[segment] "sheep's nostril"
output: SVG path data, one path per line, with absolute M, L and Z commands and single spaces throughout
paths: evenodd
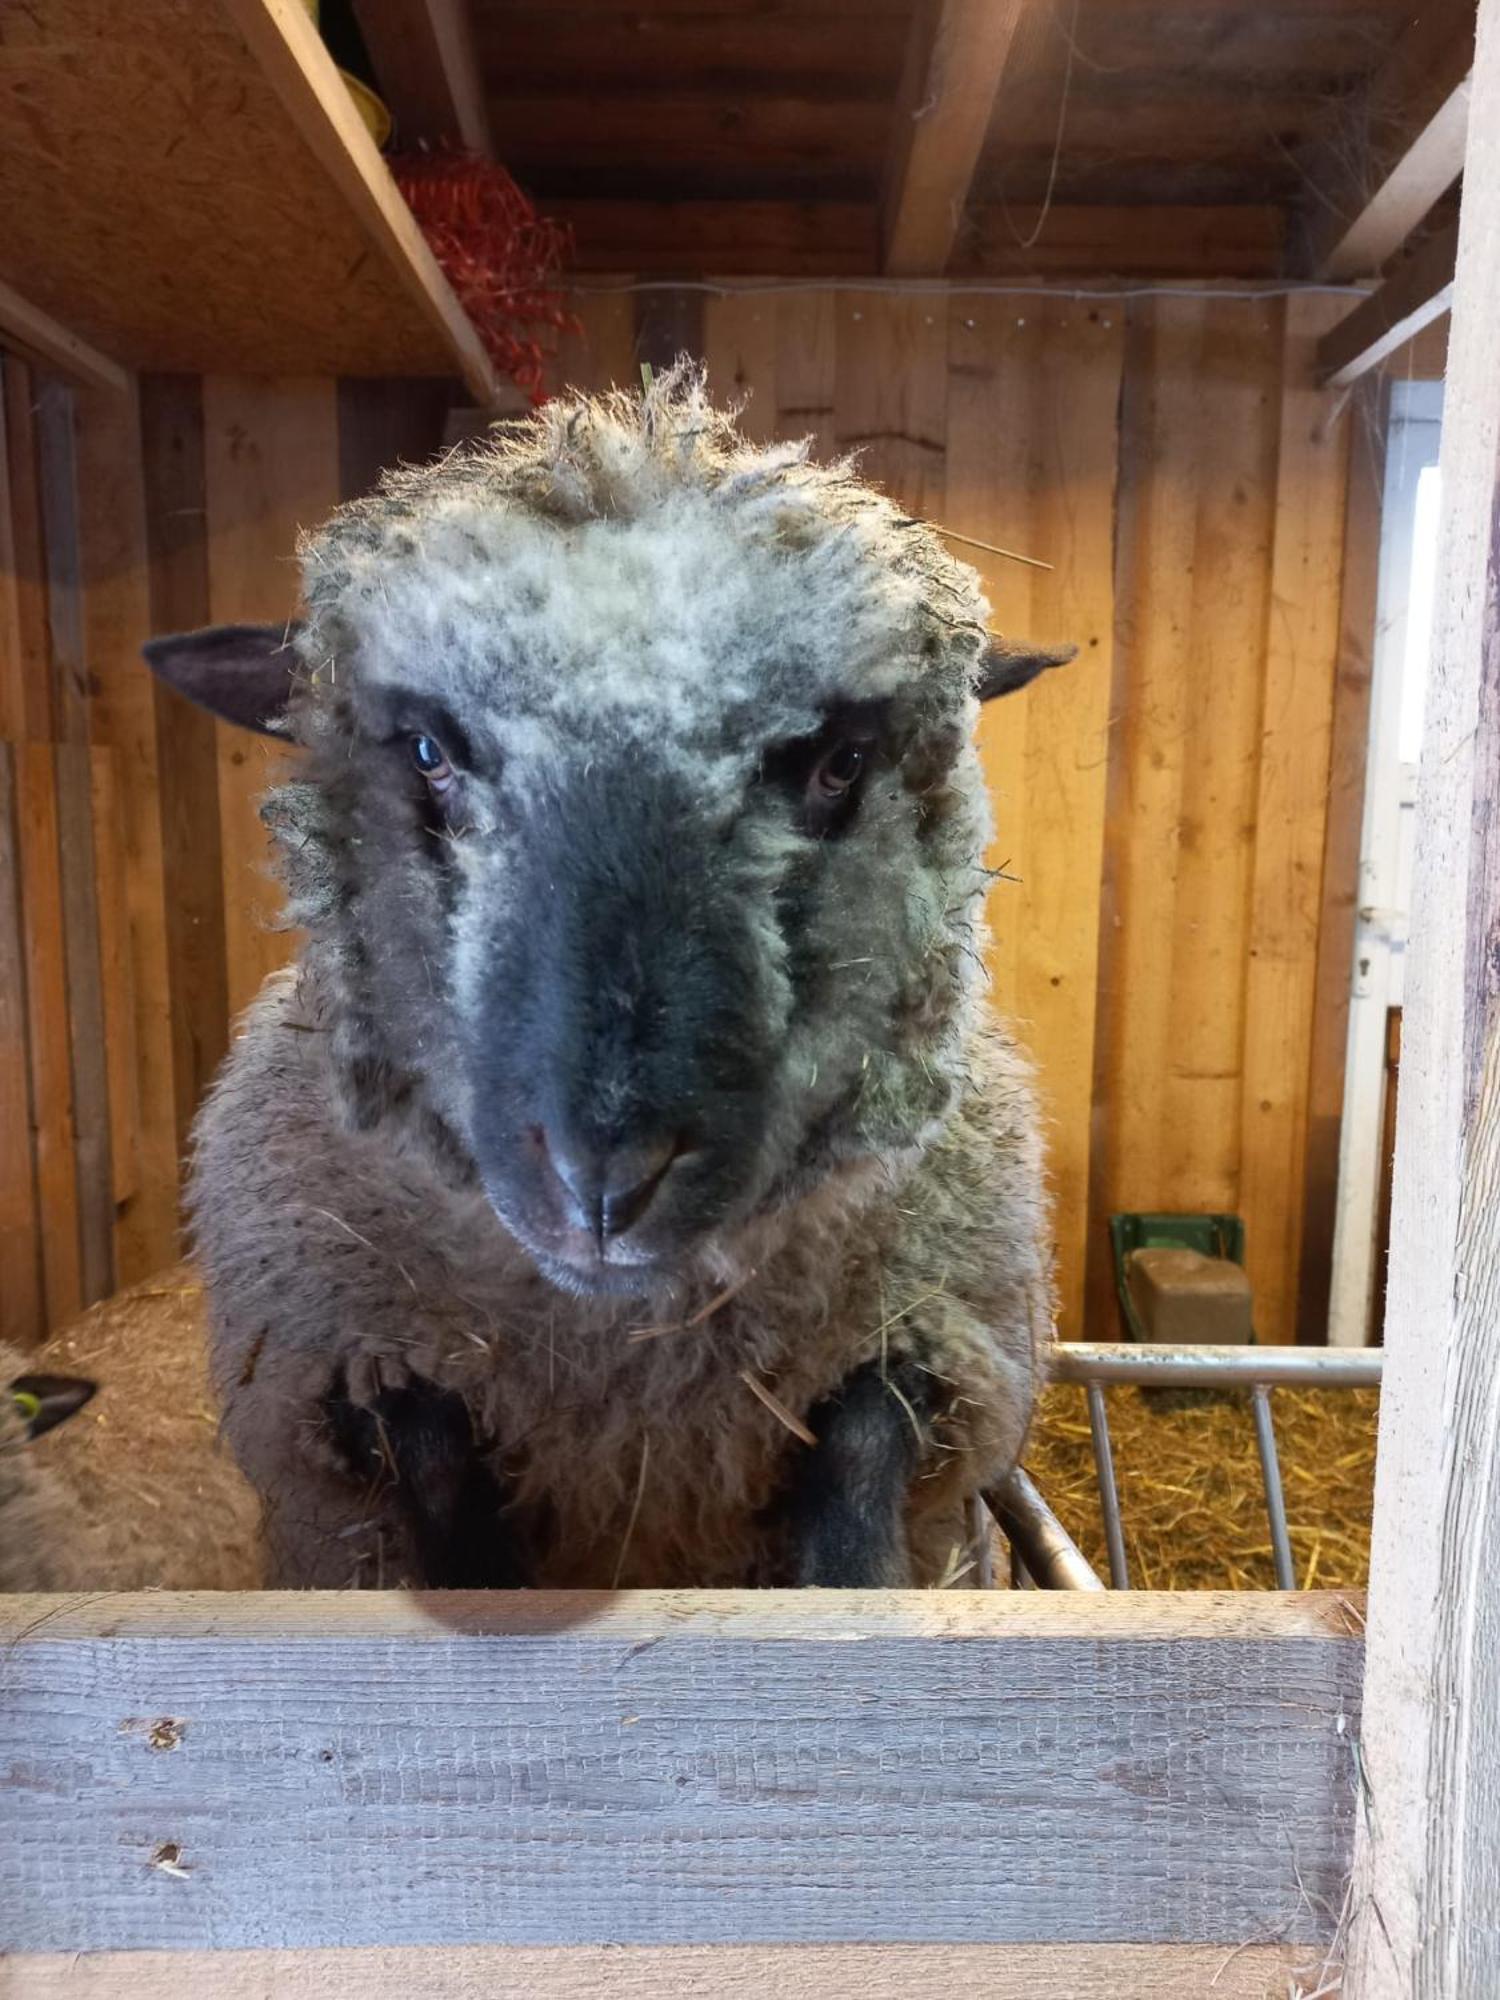
M 625 1233 L 643 1216 L 683 1145 L 677 1135 L 607 1148 L 592 1147 L 549 1132 L 544 1141 L 551 1168 L 566 1194 L 575 1222 L 599 1241 Z

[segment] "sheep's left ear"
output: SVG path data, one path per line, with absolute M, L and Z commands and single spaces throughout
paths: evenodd
M 1076 656 L 1078 648 L 1072 645 L 1053 649 L 1044 649 L 1008 641 L 993 634 L 982 660 L 974 691 L 983 702 L 1021 690 L 1044 671 L 1066 664 Z
M 272 625 L 226 625 L 151 639 L 141 648 L 153 671 L 190 700 L 226 721 L 264 734 L 279 734 L 275 726 L 285 714 L 299 666 L 295 643 L 300 628 L 295 622 Z

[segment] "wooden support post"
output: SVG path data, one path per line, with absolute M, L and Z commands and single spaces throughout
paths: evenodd
M 1328 388 L 1347 388 L 1449 309 L 1453 291 L 1459 225 L 1454 224 L 1428 239 L 1398 270 L 1323 336 L 1318 348 L 1318 369 L 1321 385 Z
M 1367 2000 L 1487 2000 L 1500 1990 L 1500 1790 L 1496 1783 L 1500 1707 L 1500 927 L 1500 0 L 1483 0 L 1480 12 L 1442 449 L 1442 522 L 1432 683 L 1427 698 L 1393 1203 L 1385 1381 L 1378 1462 L 1358 1860 L 1353 1892 L 1349 1996 Z
M 949 259 L 987 131 L 996 96 L 1024 7 L 1024 0 L 925 0 L 915 9 L 906 65 L 898 95 L 882 207 L 881 232 L 884 270 L 891 275 L 941 275 Z

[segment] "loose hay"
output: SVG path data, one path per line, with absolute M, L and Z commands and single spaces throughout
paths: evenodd
M 1260 1468 L 1247 1391 L 1173 1408 L 1128 1385 L 1105 1389 L 1132 1588 L 1145 1589 L 1275 1589 L 1275 1581 Z M 1364 1588 L 1368 1569 L 1378 1390 L 1274 1390 L 1272 1404 L 1295 1570 L 1299 1587 Z M 1024 1463 L 1057 1515 L 1101 1576 L 1108 1570 L 1084 1390 L 1056 1384 L 1041 1399 Z

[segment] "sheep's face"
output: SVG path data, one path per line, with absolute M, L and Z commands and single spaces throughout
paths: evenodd
M 299 649 L 313 679 L 294 711 L 311 767 L 275 806 L 294 902 L 342 983 L 346 1051 L 358 1116 L 370 1122 L 412 1095 L 456 1138 L 501 1220 L 555 1282 L 580 1291 L 650 1291 L 697 1267 L 730 1277 L 791 1206 L 833 1183 L 850 1191 L 923 1145 L 952 1108 L 976 963 L 985 798 L 969 739 L 984 609 L 971 575 L 849 477 L 746 454 L 738 466 L 674 477 L 658 463 L 609 508 L 569 503 L 555 458 L 542 504 L 520 476 L 409 475 L 409 508 L 336 518 L 307 563 L 312 617 Z

